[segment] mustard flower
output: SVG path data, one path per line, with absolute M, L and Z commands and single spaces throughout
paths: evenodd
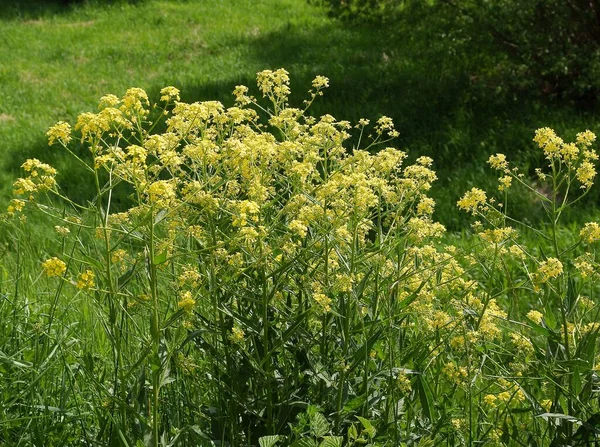
M 499 183 L 498 190 L 500 191 L 504 191 L 511 187 L 512 181 L 512 177 L 508 175 L 501 177 L 498 179 Z
M 191 312 L 194 307 L 196 303 L 196 301 L 194 300 L 190 291 L 187 291 L 182 294 L 180 301 L 178 303 L 178 307 L 182 309 L 186 312 Z
M 585 224 L 584 228 L 580 231 L 580 235 L 581 239 L 588 243 L 592 243 L 600 240 L 600 225 L 595 222 L 590 222 Z
M 329 87 L 329 80 L 327 77 L 323 76 L 316 76 L 314 80 L 312 81 L 312 85 L 313 87 L 318 89 L 325 88 Z
M 322 293 L 314 293 L 313 298 L 319 307 L 322 311 L 322 312 L 327 313 L 331 311 L 331 304 L 332 300 L 326 295 Z
M 179 101 L 180 99 L 180 91 L 176 88 L 172 86 L 168 86 L 163 88 L 160 90 L 161 98 L 160 96 L 160 101 L 167 102 L 172 100 Z
M 60 226 L 56 225 L 58 226 L 55 226 L 55 231 L 60 235 L 64 237 L 70 234 L 70 230 L 68 227 Z
M 552 129 L 546 127 L 536 130 L 534 140 L 543 151 L 547 159 L 551 160 L 559 156 L 561 148 L 563 144 L 563 140 L 559 137 L 556 134 Z
M 534 310 L 532 310 L 527 313 L 527 318 L 528 318 L 532 321 L 538 324 L 541 324 L 543 318 L 543 314 L 541 312 Z
M 596 139 L 596 135 L 592 132 L 589 129 L 585 131 L 577 134 L 576 139 L 577 143 L 581 144 L 585 146 L 591 146 Z
M 56 143 L 57 141 L 66 146 L 72 139 L 71 134 L 71 125 L 63 121 L 60 121 L 53 126 L 48 130 L 46 134 L 48 138 L 48 142 L 50 146 Z
M 7 208 L 7 214 L 10 216 L 14 216 L 17 212 L 21 212 L 24 208 L 25 204 L 25 201 L 18 199 L 12 199 L 10 202 L 9 206 Z
M 553 278 L 557 277 L 563 273 L 563 265 L 558 259 L 554 258 L 548 258 L 547 260 L 541 263 L 539 269 L 538 267 L 537 276 L 539 282 L 544 283 Z
M 243 342 L 245 338 L 245 332 L 240 328 L 236 326 L 234 326 L 229 337 L 230 341 L 235 344 L 239 344 Z
M 458 207 L 468 212 L 476 213 L 477 209 L 486 203 L 487 198 L 486 194 L 483 190 L 474 187 L 470 191 L 466 192 L 462 199 L 457 202 Z
M 501 153 L 497 153 L 496 155 L 493 155 L 489 157 L 488 162 L 492 168 L 498 170 L 502 170 L 504 171 L 508 169 L 508 162 L 505 155 Z
M 95 286 L 95 276 L 94 272 L 90 270 L 86 270 L 85 272 L 79 274 L 76 284 L 77 289 L 89 289 Z
M 52 257 L 41 264 L 45 274 L 49 277 L 55 277 L 62 276 L 66 272 L 67 266 L 65 262 L 56 257 Z
M 596 171 L 594 165 L 588 161 L 584 161 L 579 167 L 576 171 L 576 177 L 582 185 L 581 188 L 585 189 L 589 189 L 593 185 L 594 179 L 596 175 Z

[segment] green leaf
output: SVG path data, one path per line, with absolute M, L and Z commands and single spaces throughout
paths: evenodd
M 310 420 L 311 430 L 313 433 L 316 438 L 322 437 L 328 433 L 330 429 L 330 426 L 326 418 L 322 414 L 318 412 L 312 415 Z
M 383 331 L 380 327 L 374 334 L 372 334 L 369 338 L 354 354 L 352 363 L 349 368 L 349 372 L 353 371 L 361 362 L 364 362 L 367 355 L 372 349 L 375 344 L 378 340 Z
M 433 398 L 431 389 L 422 374 L 416 374 L 416 380 L 417 390 L 425 415 L 429 418 L 430 422 L 436 421 L 433 414 Z
M 319 447 L 342 447 L 343 439 L 343 437 L 339 436 L 325 436 Z
M 291 444 L 290 447 L 317 447 L 317 443 L 313 440 L 308 438 L 305 438 L 298 440 Z
M 157 255 L 155 255 L 152 261 L 153 263 L 153 265 L 159 265 L 164 263 L 167 259 L 167 250 L 166 250 L 161 253 Z
M 363 425 L 363 429 L 362 431 L 366 433 L 370 438 L 374 437 L 376 433 L 376 429 L 375 428 L 368 419 L 358 416 L 357 417 L 357 418 L 361 423 Z
M 259 438 L 259 443 L 260 447 L 272 447 L 276 445 L 280 438 L 280 436 L 278 435 L 273 435 L 269 436 L 266 436 Z

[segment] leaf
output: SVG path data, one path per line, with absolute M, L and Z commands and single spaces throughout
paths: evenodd
M 322 437 L 328 433 L 330 429 L 330 426 L 326 418 L 322 414 L 318 412 L 312 415 L 310 420 L 311 430 L 313 433 L 316 438 Z
M 280 438 L 280 436 L 278 435 L 271 435 L 269 436 L 264 436 L 260 438 L 259 439 L 259 443 L 260 447 L 272 447 L 276 445 Z
M 325 436 L 319 447 L 342 447 L 343 439 L 343 437 L 339 436 Z
M 383 330 L 380 328 L 373 334 L 369 338 L 354 354 L 352 363 L 349 368 L 349 372 L 353 371 L 360 363 L 365 361 L 365 356 L 370 352 L 382 333 Z
M 119 290 L 125 286 L 130 280 L 133 276 L 136 270 L 137 263 L 134 263 L 128 270 L 127 272 L 126 272 L 117 279 L 117 286 L 118 290 Z
M 155 255 L 152 261 L 153 265 L 159 265 L 164 263 L 167 259 L 167 250 L 164 250 L 163 252 L 157 255 Z
M 434 422 L 433 407 L 433 399 L 432 392 L 428 384 L 424 379 L 422 374 L 418 374 L 416 377 L 416 381 L 417 389 L 422 406 L 426 416 L 429 418 L 430 422 Z
M 374 437 L 376 433 L 376 430 L 368 419 L 358 416 L 357 417 L 357 418 L 361 423 L 363 425 L 363 429 L 362 431 L 366 433 L 370 438 Z
M 317 447 L 317 443 L 313 440 L 308 438 L 305 438 L 298 440 L 291 444 L 290 447 Z
M 570 422 L 575 422 L 579 423 L 583 422 L 579 419 L 575 417 L 560 413 L 545 413 L 535 416 L 538 417 L 543 418 L 547 420 L 550 419 L 559 419 L 566 420 Z

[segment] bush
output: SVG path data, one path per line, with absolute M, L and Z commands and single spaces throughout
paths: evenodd
M 97 196 L 90 203 L 77 203 L 60 193 L 56 169 L 34 158 L 26 161 L 7 213 L 15 220 L 14 265 L 3 260 L 5 270 L 14 272 L 17 285 L 0 304 L 2 368 L 3 429 L 0 438 L 7 443 L 36 444 L 38 438 L 60 444 L 187 445 L 320 446 L 472 444 L 491 440 L 497 444 L 544 445 L 593 439 L 596 434 L 592 420 L 600 409 L 592 394 L 597 383 L 598 305 L 594 300 L 599 269 L 594 248 L 600 237 L 600 226 L 590 222 L 579 232 L 563 232 L 558 225 L 562 212 L 588 192 L 595 175 L 592 132 L 579 133 L 577 143 L 565 143 L 549 129 L 539 130 L 535 139 L 550 163 L 538 179 L 551 184 L 549 199 L 497 154 L 489 162 L 500 174 L 500 202 L 474 187 L 457 204 L 477 216 L 476 235 L 454 246 L 443 243 L 444 228 L 432 219 L 435 203 L 426 195 L 435 177 L 428 156 L 407 165 L 405 153 L 385 146 L 397 134 L 390 119 L 383 117 L 372 127 L 363 119 L 354 127 L 329 115 L 314 119 L 305 110 L 329 83 L 317 76 L 304 109 L 288 106 L 289 80 L 285 70 L 259 72 L 258 85 L 267 105 L 248 95 L 247 87 L 235 88 L 236 106 L 226 109 L 219 102 L 182 103 L 175 87 L 162 89 L 160 105 L 150 107 L 145 91 L 131 88 L 122 98 L 110 94 L 101 99 L 99 113 L 83 113 L 74 129 L 90 153 L 75 152 L 70 145 L 73 135 L 70 125 L 61 121 L 47 132 L 51 144 L 58 143 L 90 174 Z M 549 228 L 519 227 L 536 235 L 530 247 L 519 235 L 518 226 L 507 214 L 509 191 L 518 183 L 545 204 L 550 220 Z M 29 239 L 26 214 L 36 210 L 56 219 L 56 244 L 47 255 L 24 251 Z M 113 195 L 123 188 L 132 201 L 126 209 L 114 209 Z M 346 150 L 344 144 L 355 131 L 364 149 Z

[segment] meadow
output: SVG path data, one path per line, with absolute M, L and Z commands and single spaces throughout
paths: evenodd
M 157 445 L 278 446 L 590 445 L 598 439 L 598 263 L 594 252 L 600 236 L 597 219 L 595 105 L 503 92 L 503 86 L 477 83 L 477 74 L 494 60 L 476 52 L 448 53 L 437 30 L 409 20 L 381 27 L 335 20 L 321 6 L 303 1 L 148 1 L 10 3 L 0 11 L 0 167 L 0 318 L 0 442 L 9 445 Z

